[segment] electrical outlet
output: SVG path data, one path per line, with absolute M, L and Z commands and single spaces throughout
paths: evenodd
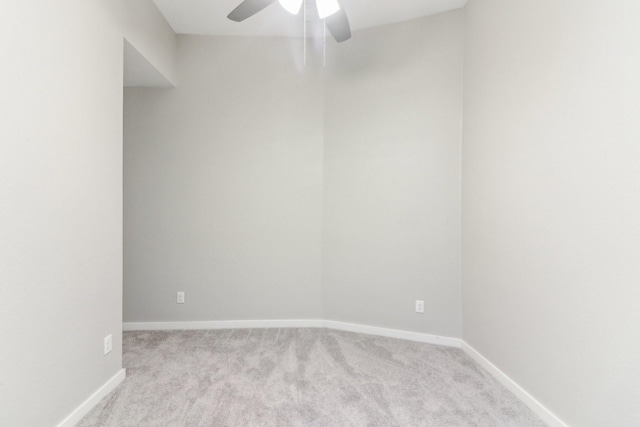
M 110 334 L 104 338 L 104 355 L 106 355 L 112 351 L 113 340 L 112 339 L 112 334 Z
M 185 302 L 185 292 L 177 292 L 177 303 L 180 304 L 184 304 Z
M 418 313 L 424 313 L 424 301 L 422 300 L 416 300 L 415 305 L 415 311 Z

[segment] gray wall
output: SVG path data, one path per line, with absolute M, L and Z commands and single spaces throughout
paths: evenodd
M 280 38 L 240 38 L 179 36 L 177 70 L 180 83 L 177 88 L 168 90 L 130 89 L 125 90 L 125 321 L 151 321 L 318 318 L 322 315 L 321 286 L 322 82 L 311 66 L 303 72 L 301 65 L 303 46 L 300 40 Z M 176 291 L 186 291 L 186 304 L 176 305 Z
M 466 7 L 464 144 L 463 150 L 463 257 L 464 339 L 571 426 L 640 426 L 638 385 L 640 381 L 640 309 L 640 121 L 640 69 L 638 20 L 640 5 L 637 1 L 552 1 L 471 0 Z
M 170 90 L 126 89 L 125 97 L 125 321 L 149 321 L 324 318 L 451 336 L 460 336 L 459 174 L 462 66 L 462 13 L 455 12 L 360 33 L 339 48 L 329 42 L 326 68 L 321 67 L 322 53 L 310 47 L 307 68 L 302 67 L 302 46 L 300 40 L 208 37 L 180 37 L 177 71 L 178 87 Z M 414 312 L 414 300 L 426 299 L 426 314 L 419 315 Z M 187 303 L 177 306 L 174 293 L 179 290 L 187 292 Z
M 53 2 L 3 2 L 0 8 L 0 54 L 2 58 L 0 98 L 0 292 L 3 298 L 0 310 L 0 423 L 9 426 L 48 426 L 57 424 L 121 369 L 122 245 L 122 116 L 123 36 L 129 36 L 149 58 L 170 58 L 172 33 L 167 23 L 158 17 L 159 13 L 150 1 L 103 1 L 66 0 Z M 144 25 L 133 30 L 122 18 L 125 14 L 139 24 L 148 23 L 157 30 L 146 34 Z M 113 352 L 103 356 L 103 337 L 113 333 Z M 155 39 L 159 32 L 165 33 L 161 41 Z
M 463 11 L 448 13 L 356 33 L 351 41 L 329 49 L 325 99 L 324 261 L 324 284 L 326 316 L 331 319 L 455 337 L 461 336 L 460 276 L 460 146 L 461 142 Z M 425 314 L 415 314 L 414 303 L 416 299 L 425 300 Z

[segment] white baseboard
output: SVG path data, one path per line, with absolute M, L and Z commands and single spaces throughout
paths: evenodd
M 107 395 L 117 387 L 126 377 L 126 369 L 121 369 L 121 370 L 96 391 L 68 416 L 64 420 L 59 423 L 57 427 L 73 427 L 87 414 Z
M 250 320 L 216 321 L 174 322 L 143 322 L 123 323 L 123 331 L 144 330 L 175 330 L 198 329 L 233 329 L 256 328 L 324 328 L 382 336 L 455 347 L 461 347 L 461 340 L 457 338 L 446 337 L 421 333 L 356 324 L 318 319 L 308 319 L 304 320 Z
M 440 345 L 454 347 L 461 347 L 461 340 L 457 338 L 447 337 L 428 334 L 371 326 L 326 320 L 324 324 L 326 328 L 346 331 L 381 336 Z
M 545 422 L 551 427 L 569 427 L 561 420 L 541 403 L 538 401 L 519 385 L 492 363 L 476 350 L 464 341 L 462 341 L 462 349 L 473 359 L 486 370 L 510 391 L 514 394 Z
M 123 331 L 144 330 L 183 330 L 206 329 L 233 329 L 264 328 L 311 328 L 324 326 L 324 320 L 316 319 L 294 320 L 240 320 L 220 321 L 164 322 L 137 322 L 123 323 Z

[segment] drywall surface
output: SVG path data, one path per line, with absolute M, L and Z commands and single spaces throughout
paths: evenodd
M 174 89 L 126 89 L 125 97 L 125 321 L 173 321 L 319 318 L 322 314 L 321 289 L 322 83 L 313 67 L 303 68 L 303 46 L 301 40 L 278 38 L 239 38 L 196 36 L 179 36 L 177 72 L 181 83 Z M 186 304 L 176 304 L 176 291 L 186 292 Z
M 175 58 L 177 46 L 177 40 L 175 34 L 163 16 L 151 0 L 112 0 L 111 8 L 119 13 L 117 21 L 120 25 L 120 30 L 126 39 L 137 52 L 143 56 L 153 68 L 171 83 L 176 84 L 175 67 Z M 156 80 L 144 81 L 144 86 L 151 86 Z M 153 75 L 151 71 L 147 73 Z
M 123 48 L 124 52 L 124 64 L 123 68 L 124 72 L 123 79 L 123 83 L 124 87 L 146 87 L 169 88 L 175 86 L 161 73 L 141 54 L 125 39 Z
M 461 336 L 460 277 L 460 161 L 462 90 L 462 11 L 448 13 L 355 33 L 352 39 L 340 45 L 332 43 L 328 46 L 324 106 L 324 222 L 323 271 L 326 318 L 336 320 L 455 337 Z M 415 300 L 425 300 L 425 314 L 417 314 L 414 309 Z
M 123 35 L 113 1 L 76 1 L 47 2 L 2 2 L 0 9 L 0 54 L 3 59 L 0 76 L 4 83 L 0 89 L 0 286 L 2 298 L 0 313 L 0 423 L 9 426 L 48 426 L 57 424 L 121 369 L 122 247 L 122 87 Z M 103 337 L 113 333 L 113 352 L 103 356 Z
M 639 2 L 627 0 L 606 4 L 594 0 L 559 2 L 550 0 L 528 2 L 471 0 L 466 9 L 463 174 L 463 292 L 464 339 L 571 426 L 640 426 L 640 364 L 640 309 L 640 123 L 637 116 L 640 109 Z
M 309 42 L 305 67 L 300 39 L 179 36 L 177 72 L 181 84 L 172 90 L 127 89 L 125 93 L 125 322 L 162 321 L 324 318 L 455 337 L 460 336 L 460 135 L 462 83 L 462 15 L 459 11 L 356 34 L 353 40 L 338 47 L 329 43 L 325 69 L 321 46 Z M 426 299 L 426 314 L 414 312 L 414 300 Z M 186 291 L 186 304 L 176 304 L 176 291 Z

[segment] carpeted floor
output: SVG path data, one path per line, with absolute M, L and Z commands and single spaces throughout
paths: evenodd
M 459 349 L 388 338 L 324 329 L 236 329 L 236 330 L 125 332 L 123 362 L 127 372 L 127 379 L 80 422 L 80 426 L 319 426 L 545 426 L 527 407 Z

